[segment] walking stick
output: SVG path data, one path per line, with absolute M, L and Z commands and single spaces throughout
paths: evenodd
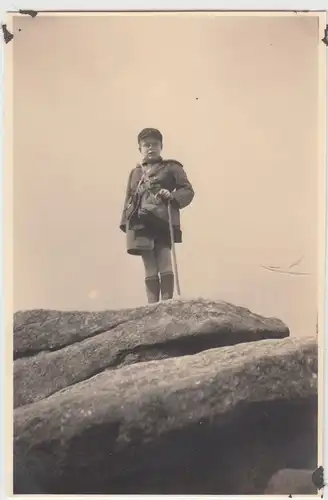
M 173 228 L 172 219 L 171 204 L 169 199 L 168 201 L 168 208 L 169 224 L 170 236 L 172 252 L 173 262 L 174 272 L 178 296 L 180 296 L 181 295 L 179 279 L 178 273 L 177 262 L 176 254 L 175 249 L 175 245 Z

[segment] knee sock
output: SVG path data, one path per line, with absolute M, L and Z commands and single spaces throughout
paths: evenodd
M 160 284 L 158 274 L 157 276 L 153 276 L 147 277 L 145 279 L 146 291 L 148 302 L 149 303 L 155 303 L 159 301 L 160 295 Z
M 160 274 L 161 278 L 160 289 L 161 287 L 161 296 L 162 300 L 168 300 L 173 298 L 174 286 L 174 276 L 173 272 L 169 271 L 168 272 L 164 272 Z

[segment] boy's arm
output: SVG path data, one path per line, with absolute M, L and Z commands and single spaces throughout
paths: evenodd
M 193 199 L 195 194 L 192 186 L 183 167 L 179 162 L 173 161 L 172 163 L 171 161 L 172 169 L 176 186 L 174 191 L 171 193 L 173 198 L 171 203 L 178 208 L 183 208 L 187 206 L 191 203 Z
M 130 202 L 131 196 L 131 181 L 133 170 L 131 170 L 131 171 L 128 178 L 126 190 L 124 203 L 121 220 L 119 228 L 125 233 L 126 231 L 126 211 L 129 200 Z

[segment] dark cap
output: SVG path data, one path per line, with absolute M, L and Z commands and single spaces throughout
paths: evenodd
M 158 129 L 152 128 L 144 128 L 138 135 L 138 143 L 140 144 L 141 141 L 147 138 L 151 137 L 160 140 L 162 143 L 163 141 L 163 137 L 161 133 Z

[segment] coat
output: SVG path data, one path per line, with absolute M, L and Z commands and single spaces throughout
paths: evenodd
M 168 222 L 165 227 L 161 225 L 151 228 L 146 226 L 136 215 L 131 215 L 136 207 L 141 198 L 138 195 L 138 186 L 143 174 L 142 169 L 142 165 L 138 164 L 135 168 L 131 170 L 128 179 L 122 215 L 120 223 L 120 229 L 126 233 L 127 245 L 127 253 L 134 255 L 141 255 L 142 251 L 153 249 L 156 239 L 161 238 L 170 246 L 170 240 Z M 180 222 L 180 210 L 188 206 L 192 201 L 194 197 L 194 190 L 181 163 L 175 160 L 161 160 L 152 166 L 148 175 L 157 189 L 167 189 L 172 193 L 171 210 L 173 231 L 174 235 L 174 242 L 178 243 L 182 242 L 182 234 Z

